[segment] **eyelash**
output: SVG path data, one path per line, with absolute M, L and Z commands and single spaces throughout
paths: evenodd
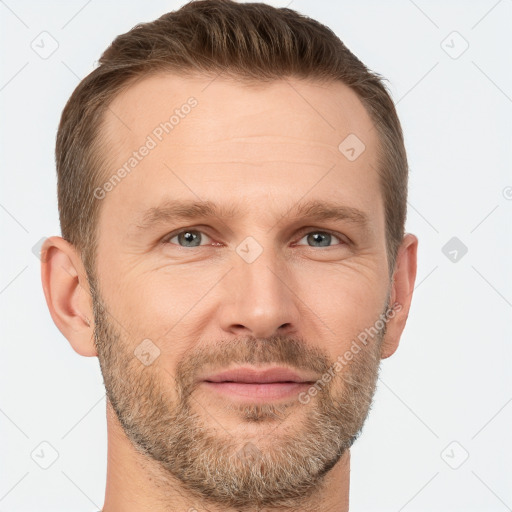
M 300 236 L 299 241 L 307 235 L 313 233 L 324 233 L 336 237 L 341 243 L 337 245 L 348 245 L 351 243 L 350 239 L 343 235 L 326 229 L 304 228 L 305 229 L 299 232 Z M 171 243 L 170 240 L 183 233 L 190 232 L 197 232 L 202 234 L 206 234 L 207 237 L 211 238 L 208 234 L 203 231 L 199 229 L 191 228 L 185 228 L 167 235 L 162 239 L 162 243 L 171 245 L 175 245 L 179 248 L 187 250 L 206 246 L 202 245 L 188 248 L 180 246 L 176 244 Z M 327 248 L 335 247 L 336 245 L 324 247 L 324 249 Z M 316 247 L 308 246 L 305 247 L 315 248 Z

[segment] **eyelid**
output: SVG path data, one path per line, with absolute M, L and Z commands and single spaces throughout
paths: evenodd
M 350 238 L 343 234 L 338 232 L 323 228 L 312 226 L 301 228 L 296 236 L 296 240 L 295 244 L 299 241 L 306 235 L 315 232 L 327 233 L 339 239 L 342 244 L 350 245 L 353 243 Z M 187 227 L 179 229 L 165 235 L 161 240 L 162 243 L 167 244 L 174 245 L 179 248 L 190 249 L 188 248 L 179 246 L 178 244 L 171 244 L 170 240 L 180 234 L 189 231 L 195 231 L 207 236 L 208 238 L 213 239 L 205 230 L 206 226 L 194 226 L 192 227 Z M 204 245 L 201 245 L 193 248 L 204 247 Z
M 200 226 L 198 227 L 187 227 L 179 229 L 165 235 L 161 240 L 162 243 L 166 244 L 174 245 L 179 248 L 189 249 L 178 245 L 173 243 L 171 244 L 170 240 L 180 234 L 187 232 L 199 232 L 204 235 L 211 239 L 213 238 L 207 233 L 206 233 L 204 229 L 205 227 Z M 201 245 L 200 248 L 205 246 Z M 192 248 L 197 248 L 196 246 Z
M 316 232 L 326 233 L 335 237 L 339 239 L 341 243 L 348 245 L 352 243 L 350 239 L 345 235 L 328 229 L 311 226 L 307 227 L 301 229 L 298 234 L 299 237 L 297 241 L 300 241 L 305 235 Z M 330 247 L 335 247 L 334 245 Z

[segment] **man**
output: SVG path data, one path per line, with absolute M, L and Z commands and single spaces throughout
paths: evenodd
M 108 465 L 104 512 L 187 511 L 348 511 L 349 504 L 350 448 L 359 435 L 372 403 L 380 361 L 395 353 L 408 315 L 416 273 L 417 237 L 404 233 L 408 169 L 401 128 L 393 103 L 379 77 L 367 69 L 328 28 L 289 9 L 277 9 L 261 3 L 240 4 L 227 0 L 208 0 L 189 3 L 151 23 L 145 23 L 116 38 L 100 59 L 100 65 L 78 85 L 63 111 L 57 138 L 58 197 L 62 236 L 49 238 L 43 247 L 42 281 L 51 317 L 78 354 L 98 357 L 107 393 Z

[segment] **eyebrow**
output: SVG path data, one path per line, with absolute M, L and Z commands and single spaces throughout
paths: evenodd
M 168 199 L 158 206 L 150 208 L 143 212 L 135 227 L 139 231 L 145 231 L 158 225 L 178 220 L 189 221 L 214 217 L 222 219 L 231 219 L 240 216 L 242 212 L 237 205 L 219 205 L 211 201 L 203 201 Z M 300 202 L 290 208 L 279 220 L 290 217 L 299 220 L 309 219 L 319 221 L 347 221 L 366 229 L 369 223 L 369 219 L 366 213 L 356 208 L 329 201 L 311 200 L 304 202 Z

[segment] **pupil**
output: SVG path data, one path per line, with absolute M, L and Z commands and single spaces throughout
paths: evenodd
M 198 236 L 192 232 L 185 232 L 181 235 L 183 239 L 184 238 L 186 243 L 193 242 L 194 240 L 198 241 Z M 197 244 L 196 244 L 193 246 L 197 246 Z
M 329 244 L 329 239 L 330 235 L 327 233 L 317 233 L 309 236 L 312 236 L 314 243 L 319 242 L 321 246 L 328 246 Z

